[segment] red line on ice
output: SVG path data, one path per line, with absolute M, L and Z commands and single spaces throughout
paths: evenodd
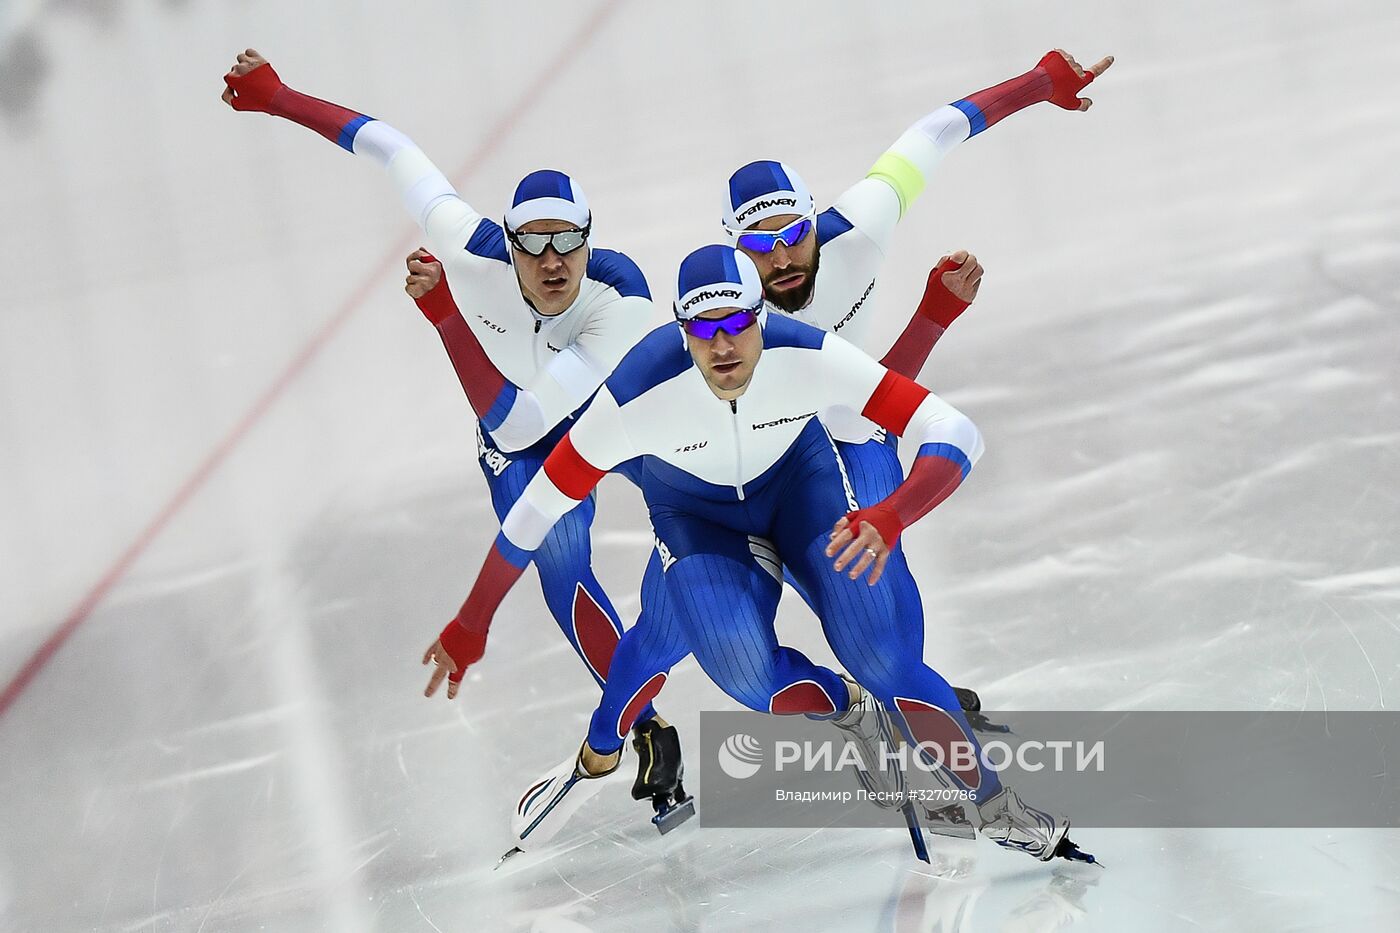
M 417 231 L 401 239 L 356 287 L 342 305 L 310 339 L 218 444 L 214 447 L 170 499 L 75 606 L 61 625 L 43 642 L 0 694 L 1 718 L 70 637 L 86 621 L 149 546 L 318 355 L 356 311 L 362 307 L 373 290 L 418 238 Z M 580 47 L 588 44 L 624 0 L 605 0 L 560 50 L 551 66 L 537 70 L 540 76 L 530 85 L 506 114 L 482 135 L 483 142 L 453 175 L 460 183 L 470 179 L 542 97 L 547 85 Z

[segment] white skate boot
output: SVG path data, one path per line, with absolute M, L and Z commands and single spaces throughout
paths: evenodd
M 955 802 L 940 806 L 935 802 L 919 802 L 918 809 L 927 829 L 936 835 L 970 840 L 976 837 L 974 825 L 967 815 L 963 805 Z
M 1073 860 L 1096 863 L 1094 856 L 1083 852 L 1068 838 L 1070 823 L 1068 819 L 1025 804 L 1014 790 L 1004 786 L 997 794 L 980 804 L 978 811 L 982 832 L 998 844 L 1006 848 L 1024 852 L 1042 861 L 1048 861 L 1058 856 Z
M 615 785 L 626 787 L 626 777 L 621 770 L 622 755 L 613 768 L 602 774 L 592 776 L 583 770 L 580 760 L 581 750 L 533 782 L 520 798 L 512 818 L 512 830 L 517 840 L 515 847 L 503 855 L 497 866 L 519 852 L 542 848 L 555 838 L 582 805 L 606 787 Z
M 862 786 L 870 795 L 870 801 L 880 808 L 900 810 L 904 816 L 916 857 L 926 863 L 930 861 L 915 805 L 909 798 L 906 776 L 897 758 L 885 759 L 886 750 L 893 756 L 897 749 L 895 733 L 888 712 L 878 699 L 850 679 L 842 678 L 858 691 L 858 698 L 846 712 L 832 721 L 859 748 L 861 763 L 857 776 Z
M 859 749 L 861 764 L 857 775 L 862 787 L 871 795 L 871 802 L 884 809 L 898 809 L 909 799 L 906 778 L 896 759 L 889 760 L 884 768 L 879 767 L 887 750 L 892 756 L 899 748 L 888 712 L 875 697 L 848 678 L 842 678 L 856 688 L 859 697 L 846 712 L 831 721 Z

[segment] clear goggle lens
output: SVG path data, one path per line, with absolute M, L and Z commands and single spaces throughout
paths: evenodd
M 551 233 L 532 233 L 508 232 L 508 237 L 513 245 L 532 256 L 541 256 L 547 247 L 552 246 L 558 254 L 563 255 L 570 253 L 584 245 L 588 238 L 589 228 L 574 229 Z

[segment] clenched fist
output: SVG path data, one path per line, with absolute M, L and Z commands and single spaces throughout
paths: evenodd
M 405 287 L 407 294 L 416 301 L 431 292 L 442 281 L 442 265 L 426 249 L 418 248 L 407 257 L 406 264 L 408 271 Z
M 279 76 L 263 56 L 254 49 L 248 49 L 237 55 L 235 64 L 224 77 L 225 88 L 221 99 L 236 110 L 247 111 L 270 112 L 273 98 L 284 86 Z
M 957 250 L 951 254 L 941 257 L 937 266 L 942 268 L 946 264 L 953 267 L 942 273 L 940 280 L 953 296 L 965 304 L 971 304 L 979 291 L 984 270 L 977 258 L 966 250 Z

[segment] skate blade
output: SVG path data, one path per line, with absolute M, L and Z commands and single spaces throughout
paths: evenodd
M 914 806 L 911 802 L 905 804 L 900 808 L 905 817 L 913 846 L 917 858 L 926 863 L 931 863 L 921 826 Z
M 512 848 L 502 855 L 494 867 L 492 871 L 499 870 L 510 859 L 517 855 L 522 854 L 523 850 L 517 846 Z
M 656 814 L 652 819 L 660 834 L 665 835 L 696 814 L 694 797 L 689 797 L 682 802 L 675 804 Z

